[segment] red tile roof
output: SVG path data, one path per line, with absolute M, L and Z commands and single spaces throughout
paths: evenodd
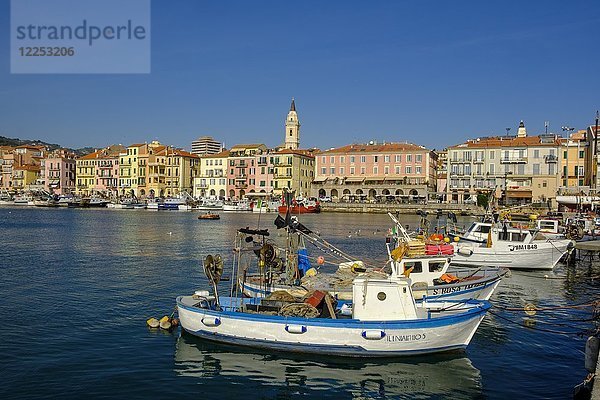
M 490 137 L 471 140 L 459 145 L 451 146 L 449 148 L 483 148 L 506 147 L 550 146 L 554 147 L 560 144 L 559 137 L 549 138 L 547 142 L 542 142 L 542 136 L 528 136 L 526 137 Z
M 420 151 L 429 152 L 429 150 L 421 146 L 410 143 L 387 143 L 383 144 L 352 144 L 337 148 L 322 151 L 320 154 L 341 153 L 382 153 L 386 152 L 409 151 Z

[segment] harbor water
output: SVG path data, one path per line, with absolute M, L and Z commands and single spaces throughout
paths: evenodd
M 277 398 L 438 399 L 571 399 L 573 387 L 585 378 L 584 353 L 586 336 L 577 334 L 594 328 L 590 310 L 564 307 L 530 316 L 510 309 L 530 303 L 540 307 L 578 305 L 595 299 L 600 283 L 590 278 L 600 274 L 600 262 L 583 261 L 573 266 L 560 265 L 553 271 L 512 272 L 497 289 L 491 300 L 496 307 L 488 314 L 465 352 L 380 360 L 292 356 L 214 344 L 174 331 L 170 333 L 148 329 L 144 322 L 149 318 L 172 314 L 176 297 L 207 286 L 200 261 L 208 254 L 223 254 L 226 266 L 231 265 L 231 248 L 236 230 L 242 226 L 268 228 L 276 239 L 278 233 L 273 225 L 273 215 L 239 214 L 221 213 L 221 221 L 199 221 L 195 213 L 134 210 L 52 209 L 4 207 L 0 209 L 0 230 L 2 249 L 0 260 L 0 312 L 3 318 L 0 334 L 1 374 L 0 399 L 84 398 L 175 398 L 214 399 L 243 398 L 264 399 Z M 345 251 L 372 264 L 385 262 L 385 234 L 392 223 L 386 215 L 338 214 L 302 215 L 302 222 Z M 418 216 L 402 216 L 402 222 L 416 227 Z M 465 218 L 458 223 L 467 224 L 473 221 Z

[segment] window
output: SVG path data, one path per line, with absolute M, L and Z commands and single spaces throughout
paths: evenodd
M 406 157 L 406 162 L 412 162 L 412 154 L 407 154 Z
M 355 174 L 355 167 L 350 167 L 350 174 L 353 175 Z
M 494 159 L 495 155 L 495 151 L 493 150 L 491 150 L 489 154 L 489 159 Z
M 366 161 L 366 156 L 361 156 L 360 162 L 363 163 L 367 162 Z
M 474 232 L 484 233 L 485 234 L 489 233 L 491 227 L 488 225 L 478 225 L 474 230 Z
M 350 156 L 350 162 L 353 163 L 355 162 L 355 156 Z
M 495 164 L 489 164 L 489 173 L 491 174 L 495 174 Z
M 555 164 L 551 164 L 553 163 L 549 164 L 548 163 L 549 169 L 549 175 L 553 175 L 555 174 L 554 170 L 555 172 Z
M 373 159 L 376 164 L 378 161 L 378 156 L 373 156 Z
M 540 173 L 540 165 L 539 163 L 537 164 L 533 164 L 533 174 L 535 175 L 539 175 Z
M 366 171 L 366 168 L 365 167 L 361 167 L 361 174 L 364 175 Z
M 345 171 L 345 168 L 344 167 L 340 167 L 340 175 L 344 175 Z
M 335 174 L 335 167 L 331 167 L 330 170 L 330 174 L 333 175 Z
M 406 271 L 412 268 L 412 273 L 419 273 L 423 272 L 422 267 L 422 262 L 418 261 L 420 262 L 405 262 L 404 265 L 404 271 Z
M 422 156 L 421 154 L 417 154 L 416 156 L 415 154 L 415 162 L 420 163 L 422 162 Z
M 401 155 L 396 155 L 395 158 L 395 162 L 401 162 Z
M 445 264 L 444 262 L 430 262 L 429 265 L 429 272 L 442 272 Z
M 410 166 L 406 166 L 405 169 L 405 173 L 407 174 L 411 174 L 412 172 L 412 167 Z
M 325 171 L 327 171 L 326 167 L 322 167 L 321 170 L 321 174 L 324 175 L 328 172 Z
M 525 165 L 523 164 L 519 164 L 517 167 L 517 174 L 520 175 L 524 175 L 525 171 Z
M 567 151 L 564 151 L 563 154 L 563 158 L 566 159 L 567 159 Z
M 401 169 L 400 166 L 395 166 L 395 174 L 399 175 L 401 172 L 400 173 Z
M 325 164 L 326 162 L 326 157 L 324 156 L 322 156 L 322 163 Z
M 340 158 L 340 162 L 342 165 L 345 161 L 345 158 L 346 157 L 342 156 Z
M 390 157 L 389 155 L 385 155 L 384 158 L 384 162 L 388 163 L 390 161 Z
M 585 151 L 581 150 L 579 152 L 579 157 L 580 159 L 584 158 L 584 152 Z
M 374 166 L 373 169 L 373 174 L 376 174 L 374 175 L 378 174 L 378 166 Z
M 422 167 L 420 166 L 415 166 L 415 174 L 421 174 L 422 172 Z
M 335 163 L 335 157 L 331 156 L 333 157 L 330 157 L 330 163 L 333 164 Z
M 386 166 L 384 168 L 384 174 L 387 175 L 389 174 L 389 168 L 390 167 Z
M 540 158 L 540 154 L 539 149 L 535 149 L 537 150 L 534 150 L 534 158 L 536 159 Z

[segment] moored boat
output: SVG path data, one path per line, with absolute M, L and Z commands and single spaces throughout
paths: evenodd
M 198 219 L 205 220 L 218 220 L 220 219 L 220 215 L 209 211 L 209 212 L 202 214 L 201 213 L 198 217 Z
M 280 205 L 278 209 L 279 213 L 283 214 L 287 213 L 288 207 L 291 214 L 317 213 L 321 212 L 319 200 L 314 199 L 300 199 L 300 198 L 292 201 L 290 205 L 284 204 Z

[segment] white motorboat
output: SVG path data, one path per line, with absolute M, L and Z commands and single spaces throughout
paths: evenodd
M 250 204 L 248 201 L 232 201 L 230 202 L 225 202 L 223 205 L 223 211 L 228 212 L 248 212 L 252 211 L 252 207 L 251 209 Z
M 218 199 L 205 198 L 201 198 L 193 209 L 195 210 L 204 211 L 219 211 L 223 210 L 223 206 L 224 204 L 222 200 Z
M 456 249 L 455 254 L 451 261 L 451 265 L 472 266 L 499 266 L 514 269 L 553 269 L 558 262 L 574 248 L 574 243 L 571 239 L 557 238 L 549 238 L 535 230 L 530 230 L 522 226 L 513 226 L 505 222 L 498 224 L 475 222 L 472 232 L 488 231 L 486 240 L 479 243 L 475 241 L 466 242 L 462 239 L 453 243 Z
M 278 213 L 279 207 L 282 204 L 278 201 L 264 201 L 260 200 L 256 202 L 255 202 L 253 207 L 252 208 L 252 212 L 255 213 Z

